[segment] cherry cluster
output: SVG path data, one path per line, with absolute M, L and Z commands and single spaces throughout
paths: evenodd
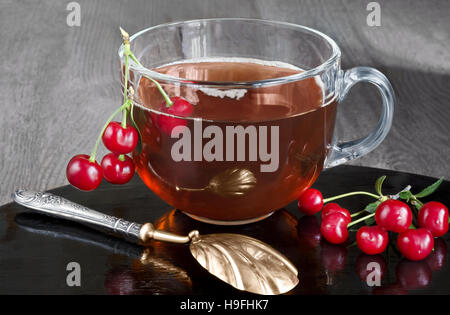
M 85 191 L 90 191 L 96 189 L 100 184 L 103 178 L 113 184 L 124 184 L 130 181 L 135 172 L 135 166 L 133 161 L 127 154 L 135 150 L 139 140 L 139 135 L 137 129 L 130 125 L 124 125 L 118 122 L 113 121 L 108 123 L 100 135 L 104 146 L 112 152 L 104 156 L 100 164 L 96 163 L 95 156 L 97 145 L 91 157 L 85 154 L 77 155 L 72 158 L 67 165 L 66 174 L 68 181 L 74 186 Z M 174 117 L 175 116 L 183 117 L 188 116 L 193 112 L 193 105 L 187 101 L 180 97 L 172 97 L 170 106 L 165 102 L 161 105 L 160 110 L 162 114 L 152 114 L 151 118 L 154 120 L 156 126 L 165 133 L 169 135 L 176 126 L 184 126 L 188 123 L 185 119 Z
M 432 252 L 434 245 L 434 237 L 442 237 L 449 230 L 449 213 L 447 208 L 444 204 L 434 201 L 422 204 L 417 197 L 424 197 L 435 191 L 442 181 L 440 180 L 418 194 L 414 195 L 407 189 L 394 196 L 385 196 L 381 194 L 381 186 L 385 177 L 377 180 L 379 196 L 366 192 L 354 192 L 324 199 L 320 191 L 312 188 L 305 191 L 298 199 L 298 209 L 305 214 L 312 215 L 321 211 L 321 233 L 328 242 L 335 244 L 342 244 L 348 239 L 350 227 L 364 221 L 366 225 L 359 228 L 356 235 L 356 243 L 360 250 L 369 255 L 376 255 L 385 251 L 389 242 L 389 232 L 397 234 L 397 247 L 401 254 L 408 259 L 415 261 L 424 259 Z M 370 204 L 362 211 L 352 214 L 347 209 L 343 208 L 336 203 L 326 203 L 329 201 L 357 194 L 368 195 L 378 199 L 375 203 Z M 352 218 L 364 212 L 372 212 L 372 213 L 352 222 Z M 404 199 L 412 204 L 417 211 L 414 214 L 407 203 L 397 199 Z M 367 224 L 374 216 L 376 225 Z M 413 216 L 415 216 L 418 228 L 413 225 Z
M 377 279 L 384 280 L 382 286 L 375 286 L 372 292 L 374 294 L 407 294 L 409 290 L 412 290 L 424 288 L 431 284 L 433 272 L 440 270 L 444 267 L 446 263 L 448 250 L 446 242 L 442 237 L 434 238 L 434 248 L 431 254 L 423 260 L 419 261 L 411 261 L 405 258 L 397 261 L 390 258 L 395 257 L 399 257 L 401 254 L 396 248 L 394 244 L 388 245 L 385 253 L 376 255 L 368 255 L 362 252 L 353 261 L 353 270 L 363 283 L 367 284 L 368 279 L 374 279 L 375 273 Z M 343 244 L 333 244 L 329 242 L 321 235 L 319 218 L 314 215 L 304 215 L 299 218 L 297 226 L 299 239 L 298 246 L 302 252 L 318 254 L 313 257 L 319 259 L 325 273 L 327 285 L 331 285 L 342 276 L 341 272 L 345 269 L 349 261 L 348 253 L 350 248 L 356 245 L 356 241 L 350 244 L 348 241 Z M 395 273 L 388 275 L 388 267 Z M 379 268 L 373 268 L 373 263 L 377 264 Z M 347 267 L 346 274 L 352 269 Z M 320 250 L 317 252 L 312 252 L 316 248 Z M 354 229 L 350 228 L 350 234 Z
M 127 154 L 132 152 L 136 147 L 138 140 L 138 134 L 136 129 L 131 126 L 122 127 L 120 123 L 116 122 L 110 122 L 106 128 L 102 135 L 102 140 L 105 147 L 112 152 L 105 155 L 101 162 L 101 166 L 93 159 L 89 156 L 84 154 L 77 155 L 72 158 L 67 165 L 66 174 L 68 181 L 74 186 L 82 190 L 89 191 L 98 187 L 101 182 L 103 177 L 109 182 L 115 184 L 123 184 L 128 182 L 133 176 L 135 172 L 135 166 L 133 161 Z
M 130 39 L 128 33 L 121 29 L 124 45 L 125 68 L 124 75 L 124 100 L 122 106 L 117 109 L 107 121 L 98 138 L 93 151 L 91 155 L 81 154 L 75 156 L 69 161 L 66 171 L 66 177 L 71 184 L 81 190 L 88 191 L 96 189 L 104 178 L 109 182 L 115 184 L 124 184 L 130 181 L 135 173 L 135 166 L 133 160 L 127 155 L 135 150 L 140 138 L 140 133 L 138 128 L 133 119 L 132 113 L 133 109 L 133 96 L 134 92 L 128 82 L 129 72 L 129 59 L 131 59 L 137 64 L 142 66 L 130 49 Z M 183 126 L 187 125 L 186 119 L 178 118 L 190 116 L 194 109 L 193 105 L 186 100 L 180 97 L 169 97 L 158 82 L 149 78 L 155 85 L 165 100 L 159 109 L 160 113 L 150 112 L 151 118 L 156 126 L 166 134 L 171 135 L 173 129 L 177 126 Z M 104 156 L 100 164 L 97 163 L 95 158 L 100 140 L 101 139 L 104 145 L 110 152 Z M 119 112 L 123 112 L 122 122 L 112 121 Z M 128 125 L 129 119 L 128 116 L 135 127 Z

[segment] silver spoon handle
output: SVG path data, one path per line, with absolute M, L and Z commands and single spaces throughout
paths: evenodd
M 50 193 L 44 192 L 27 191 L 18 189 L 12 195 L 13 200 L 17 203 L 38 212 L 55 217 L 62 218 L 80 223 L 95 228 L 118 235 L 134 242 L 141 241 L 140 232 L 142 225 L 134 222 L 130 222 L 119 218 L 101 213 L 70 201 L 62 197 L 54 195 Z

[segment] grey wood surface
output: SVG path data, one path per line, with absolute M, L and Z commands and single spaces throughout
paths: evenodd
M 117 50 L 121 42 L 117 26 L 122 26 L 132 33 L 149 26 L 170 21 L 214 17 L 249 17 L 280 20 L 306 25 L 325 32 L 336 40 L 343 52 L 343 69 L 361 65 L 376 67 L 388 76 L 398 94 L 393 128 L 384 142 L 377 150 L 351 164 L 377 167 L 450 178 L 450 18 L 450 1 L 403 1 L 397 0 L 381 1 L 381 27 L 369 27 L 366 22 L 368 1 L 332 0 L 328 1 L 222 0 L 141 0 L 137 1 L 81 0 L 81 27 L 69 27 L 66 23 L 68 1 L 46 0 L 42 1 L 0 0 L 1 72 L 0 87 L 0 204 L 10 201 L 9 194 L 18 186 L 36 189 L 45 189 L 67 184 L 64 167 L 73 154 L 90 152 L 103 122 L 121 102 Z M 380 109 L 380 100 L 374 88 L 363 85 L 353 89 L 349 97 L 340 107 L 336 133 L 346 140 L 364 135 L 375 126 Z

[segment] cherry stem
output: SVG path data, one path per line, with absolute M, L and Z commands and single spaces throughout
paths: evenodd
M 90 162 L 95 162 L 95 159 L 99 144 L 101 140 L 103 134 L 108 125 L 120 111 L 125 110 L 130 106 L 131 102 L 132 101 L 128 100 L 124 104 L 115 111 L 108 119 L 102 129 L 97 139 L 96 143 L 92 152 L 89 159 Z
M 365 220 L 369 218 L 374 216 L 375 214 L 376 213 L 371 213 L 373 214 L 370 214 L 357 220 L 352 222 L 347 225 L 347 229 L 348 228 Z
M 125 64 L 124 83 L 124 90 L 123 95 L 124 93 L 124 99 L 123 101 L 124 105 L 127 101 L 128 97 L 128 84 L 129 64 L 129 54 L 125 53 Z M 127 109 L 124 109 L 123 112 L 122 122 L 121 126 L 125 129 L 126 127 L 127 113 Z M 123 45 L 128 46 L 128 52 L 129 50 L 129 43 Z
M 120 27 L 124 45 L 125 70 L 124 75 L 124 90 L 123 94 L 124 96 L 123 105 L 118 108 L 108 119 L 102 129 L 97 139 L 96 143 L 92 152 L 89 159 L 90 162 L 95 162 L 96 154 L 103 134 L 109 124 L 120 111 L 123 112 L 121 128 L 126 128 L 127 118 L 127 114 L 133 101 L 132 98 L 132 93 L 130 99 L 128 96 L 128 89 L 129 67 L 129 57 L 137 64 L 142 67 L 144 67 L 133 54 L 130 48 L 130 41 L 129 34 Z M 155 85 L 164 98 L 166 102 L 166 106 L 169 107 L 173 105 L 173 103 L 167 94 L 158 82 L 151 78 L 149 78 Z M 119 155 L 119 160 L 124 161 L 126 157 L 123 155 Z
M 157 81 L 151 78 L 146 76 L 147 78 L 153 82 L 165 100 L 166 102 L 166 107 L 171 107 L 173 104 L 172 100 L 171 100 L 167 94 L 161 86 Z M 129 48 L 129 45 L 128 47 L 129 51 L 129 55 L 132 60 L 137 64 L 142 67 L 144 67 L 143 66 L 135 56 Z
M 370 196 L 376 199 L 380 199 L 380 196 L 368 192 L 362 191 L 354 191 L 356 192 L 352 192 L 339 195 L 327 198 L 322 201 L 325 203 L 327 203 L 334 200 L 350 196 L 357 195 L 365 195 Z
M 416 207 L 419 212 L 420 208 L 422 208 L 423 204 L 420 200 L 419 201 L 415 195 L 414 195 L 410 198 L 412 199 L 411 203 Z
M 355 217 L 361 214 L 362 213 L 366 212 L 366 210 L 361 210 L 361 211 L 351 214 L 351 217 Z
M 123 39 L 124 45 L 125 67 L 125 78 L 124 99 L 124 103 L 127 98 L 126 96 L 127 82 L 127 74 L 129 70 L 128 63 L 128 57 L 132 59 L 136 64 L 142 67 L 144 67 L 140 62 L 135 56 L 131 50 L 130 45 L 130 39 L 129 35 L 126 31 L 121 28 L 120 29 Z M 169 107 L 173 105 L 173 103 L 167 94 L 161 86 L 157 81 L 149 77 L 146 77 L 149 79 L 153 82 L 161 94 L 164 98 L 166 102 L 166 106 Z

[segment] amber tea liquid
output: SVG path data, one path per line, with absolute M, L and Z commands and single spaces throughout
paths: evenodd
M 321 83 L 314 78 L 259 88 L 214 89 L 161 84 L 170 96 L 176 95 L 184 97 L 194 105 L 193 117 L 201 118 L 203 130 L 209 126 L 218 126 L 225 136 L 227 126 L 254 126 L 258 131 L 261 126 L 267 127 L 269 141 L 271 127 L 278 126 L 278 168 L 272 172 L 261 172 L 261 161 L 207 161 L 203 160 L 174 161 L 171 156 L 171 149 L 177 139 L 161 131 L 155 120 L 155 116 L 160 108 L 164 100 L 150 80 L 143 77 L 137 89 L 137 95 L 142 106 L 134 106 L 134 117 L 142 135 L 142 150 L 133 154 L 138 173 L 144 182 L 160 197 L 171 205 L 193 216 L 220 221 L 239 221 L 260 218 L 285 206 L 296 199 L 300 194 L 314 182 L 322 169 L 329 145 L 332 140 L 337 102 L 333 101 L 324 104 Z M 301 72 L 301 70 L 285 63 L 236 58 L 219 58 L 215 59 L 194 60 L 171 64 L 155 69 L 159 72 L 191 80 L 230 82 L 254 81 L 282 77 Z M 233 185 L 240 187 L 238 182 L 227 182 L 223 185 L 231 185 L 231 193 L 219 193 L 211 188 L 211 180 L 231 169 L 247 170 L 254 176 L 255 185 L 241 193 L 233 193 Z M 187 126 L 194 134 L 194 119 L 187 119 Z M 211 139 L 202 139 L 204 145 Z M 239 149 L 236 143 L 235 152 Z M 250 142 L 249 136 L 245 139 Z

